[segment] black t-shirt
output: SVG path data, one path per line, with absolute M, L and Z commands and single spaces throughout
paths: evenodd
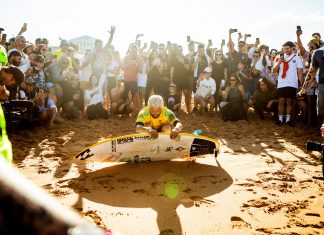
M 184 63 L 180 62 L 177 56 L 176 55 L 172 55 L 174 56 L 171 56 L 171 67 L 175 68 L 174 69 L 173 74 L 173 81 L 177 86 L 181 84 L 182 83 L 187 81 L 188 73 L 188 72 L 184 66 L 186 62 L 184 57 L 183 56 Z
M 65 82 L 61 84 L 61 85 L 63 92 L 63 103 L 66 103 L 70 101 L 74 101 L 75 105 L 76 105 L 81 108 L 83 108 L 84 99 L 83 98 L 83 92 L 79 85 L 76 87 L 72 87 L 70 83 L 69 82 Z M 81 97 L 77 100 L 73 100 L 73 95 L 76 94 L 77 92 L 80 96 Z
M 211 77 L 214 79 L 219 82 L 224 79 L 225 79 L 224 75 L 224 71 L 226 67 L 227 69 L 227 61 L 225 60 L 223 60 L 223 62 L 219 64 L 214 61 L 211 64 L 212 68 L 212 72 Z
M 206 56 L 204 55 L 202 56 L 200 56 L 200 61 L 198 62 L 198 66 L 197 77 L 199 77 L 200 73 L 202 73 L 207 66 L 208 68 L 208 61 Z
M 234 52 L 233 53 L 229 55 L 228 62 L 228 76 L 236 71 L 236 63 L 239 61 L 241 61 L 245 67 L 250 67 L 251 62 L 249 58 L 247 53 L 241 53 L 234 50 Z
M 277 99 L 278 97 L 278 95 L 275 89 L 272 89 L 266 92 L 262 92 L 262 91 L 258 89 L 254 92 L 253 96 L 253 100 L 256 102 L 263 103 L 267 103 L 271 100 Z
M 312 57 L 312 66 L 313 66 L 319 69 L 319 84 L 324 84 L 324 47 L 321 48 L 315 51 Z

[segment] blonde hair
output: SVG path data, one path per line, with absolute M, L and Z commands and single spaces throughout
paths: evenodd
M 155 106 L 162 107 L 164 106 L 164 102 L 162 97 L 159 95 L 153 95 L 149 98 L 148 102 L 148 106 Z

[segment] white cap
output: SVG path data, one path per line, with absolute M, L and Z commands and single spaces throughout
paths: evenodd
M 204 73 L 205 72 L 211 73 L 212 71 L 213 70 L 209 67 L 207 67 L 204 69 Z

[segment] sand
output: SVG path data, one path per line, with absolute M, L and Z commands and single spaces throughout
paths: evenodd
M 14 150 L 14 163 L 20 172 L 67 207 L 73 207 L 87 218 L 100 226 L 117 234 L 278 234 L 324 234 L 324 181 L 320 179 L 322 167 L 320 154 L 316 152 L 306 152 L 305 145 L 307 139 L 320 139 L 315 130 L 310 131 L 300 127 L 276 126 L 270 119 L 263 121 L 249 113 L 249 121 L 223 122 L 219 114 L 214 117 L 180 114 L 180 118 L 184 125 L 184 132 L 191 133 L 196 129 L 201 129 L 206 136 L 219 139 L 222 145 L 217 160 L 211 155 L 193 162 L 178 161 L 132 164 L 92 163 L 81 163 L 73 159 L 73 155 L 88 146 L 109 137 L 134 133 L 134 117 L 112 118 L 105 120 L 95 120 L 67 121 L 51 130 L 43 128 L 32 131 L 22 131 L 11 136 Z

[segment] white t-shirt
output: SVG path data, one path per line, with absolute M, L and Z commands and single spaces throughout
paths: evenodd
M 199 79 L 197 82 L 197 90 L 195 94 L 195 97 L 201 96 L 202 97 L 206 97 L 208 95 L 214 95 L 216 90 L 216 84 L 214 79 L 210 77 L 209 79 L 204 78 L 204 79 L 200 81 Z
M 140 87 L 146 87 L 147 81 L 147 63 L 144 63 L 143 66 L 143 71 L 142 73 L 138 73 L 137 85 Z
M 99 85 L 90 90 L 85 90 L 84 97 L 85 100 L 89 102 L 89 105 L 93 105 L 97 104 L 101 102 L 103 102 L 103 96 L 102 89 Z
M 114 71 L 119 65 L 119 63 L 115 60 L 114 59 L 110 65 L 108 65 L 107 70 L 107 77 L 116 77 L 115 73 L 114 75 Z
M 89 65 L 83 68 L 80 72 L 80 81 L 84 81 L 88 82 L 92 73 L 92 71 L 91 64 L 89 64 Z M 85 62 L 86 58 L 84 58 L 81 60 L 81 64 L 83 64 Z
M 259 70 L 261 73 L 263 71 L 264 67 L 262 63 L 262 59 L 260 57 L 259 59 L 256 63 L 255 65 L 255 69 Z M 251 67 L 253 67 L 253 63 L 251 63 Z
M 303 64 L 301 58 L 295 54 L 287 55 L 285 53 L 284 57 L 285 61 L 289 61 L 290 59 L 289 66 L 289 67 L 286 73 L 286 77 L 284 78 L 282 78 L 283 69 L 284 63 L 282 63 L 280 64 L 278 80 L 278 88 L 289 87 L 298 88 L 298 81 L 297 68 L 303 69 Z M 276 61 L 278 61 L 280 59 L 279 55 L 275 60 Z

